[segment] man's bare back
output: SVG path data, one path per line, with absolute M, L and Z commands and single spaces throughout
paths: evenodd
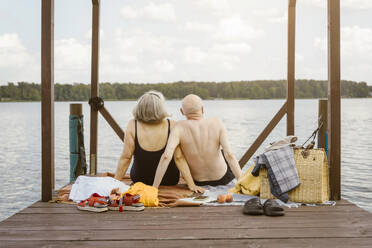
M 222 155 L 220 145 L 220 135 L 222 131 L 221 122 L 217 119 L 203 119 L 199 120 L 189 120 L 179 121 L 176 125 L 180 141 L 180 146 L 188 163 L 191 173 L 195 181 L 211 181 L 220 179 L 225 175 L 227 168 L 226 163 Z
M 199 182 L 212 181 L 216 181 L 222 178 L 226 174 L 228 169 L 225 161 L 224 156 L 230 167 L 232 172 L 237 180 L 241 175 L 241 169 L 231 149 L 229 144 L 226 130 L 223 124 L 219 119 L 213 118 L 203 118 L 204 109 L 200 98 L 194 95 L 189 95 L 183 100 L 181 112 L 186 116 L 187 120 L 178 121 L 170 135 L 166 149 L 159 163 L 154 182 L 156 188 L 160 182 L 173 155 L 175 149 L 180 145 L 189 166 L 193 179 Z M 224 152 L 223 156 L 221 152 L 221 147 Z

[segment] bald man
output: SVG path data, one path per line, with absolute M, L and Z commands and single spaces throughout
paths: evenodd
M 192 94 L 185 97 L 182 102 L 181 112 L 186 118 L 186 120 L 179 121 L 172 130 L 166 148 L 159 162 L 154 181 L 153 186 L 158 187 L 171 160 L 177 146 L 180 146 L 188 163 L 191 175 L 198 186 L 210 185 L 212 186 L 225 185 L 232 181 L 234 178 L 238 179 L 242 174 L 241 169 L 230 147 L 226 130 L 223 124 L 219 119 L 213 118 L 204 118 L 204 108 L 201 98 Z

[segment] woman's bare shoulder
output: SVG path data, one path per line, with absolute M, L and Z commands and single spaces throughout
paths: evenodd
M 170 127 L 172 128 L 178 123 L 176 122 L 178 121 L 169 119 L 170 123 Z
M 128 122 L 126 129 L 127 132 L 134 133 L 135 127 L 135 121 L 136 120 L 132 119 Z

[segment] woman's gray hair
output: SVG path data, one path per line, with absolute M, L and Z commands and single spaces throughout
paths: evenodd
M 157 91 L 149 91 L 144 94 L 138 99 L 137 104 L 133 110 L 133 115 L 136 120 L 143 122 L 157 122 L 162 120 L 170 115 L 166 112 L 165 107 L 165 99 L 162 93 Z

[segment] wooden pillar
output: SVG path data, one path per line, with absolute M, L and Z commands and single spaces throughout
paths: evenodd
M 287 135 L 294 135 L 294 125 L 295 121 L 294 117 L 295 97 L 295 35 L 296 13 L 296 0 L 289 0 L 288 13 L 288 43 L 287 74 Z
M 328 130 L 328 113 L 327 115 L 328 109 L 328 100 L 326 99 L 319 99 L 318 104 L 318 125 L 319 127 L 322 123 L 322 127 L 319 129 L 318 136 L 318 148 L 322 148 L 326 149 L 327 148 L 326 141 L 326 137 Z
M 95 97 L 99 96 L 99 36 L 100 30 L 99 26 L 100 20 L 100 0 L 92 0 L 93 7 L 92 20 L 92 46 L 91 69 L 91 97 Z M 91 108 L 90 129 L 90 174 L 94 176 L 97 172 L 97 151 L 98 129 L 98 111 Z
M 70 115 L 75 115 L 79 116 L 83 115 L 82 104 L 78 103 L 80 104 L 70 104 Z
M 42 8 L 41 12 L 42 16 L 41 39 L 41 123 L 42 149 L 41 153 L 42 157 L 42 201 L 46 202 L 52 199 L 52 191 L 54 187 L 54 0 L 42 0 Z
M 340 79 L 340 0 L 328 0 L 328 114 L 329 136 L 329 152 L 330 176 L 331 200 L 337 200 L 341 199 L 341 102 Z

